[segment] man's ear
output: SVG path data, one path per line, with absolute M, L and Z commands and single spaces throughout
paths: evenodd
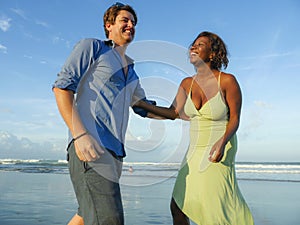
M 105 25 L 106 31 L 107 29 L 110 33 L 112 25 L 110 23 L 106 23 Z

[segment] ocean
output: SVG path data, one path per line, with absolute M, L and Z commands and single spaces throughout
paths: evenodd
M 67 161 L 63 160 L 54 160 L 32 159 L 23 160 L 19 159 L 0 159 L 0 225 L 33 225 L 66 224 L 77 210 L 77 203 L 69 175 Z M 300 205 L 300 163 L 276 162 L 236 162 L 236 172 L 239 186 L 253 214 L 255 225 L 299 225 L 300 217 L 299 211 Z M 126 225 L 148 225 L 155 224 L 168 225 L 173 224 L 169 208 L 170 201 L 175 180 L 180 163 L 131 162 L 124 162 L 121 184 L 121 189 Z
M 236 162 L 236 174 L 238 180 L 254 180 L 284 182 L 300 182 L 300 162 Z M 12 171 L 26 173 L 43 173 L 64 174 L 68 174 L 68 166 L 66 160 L 55 160 L 33 159 L 0 159 L 0 172 L 8 171 Z M 175 178 L 181 163 L 167 163 L 145 162 L 124 162 L 122 177 L 152 177 L 153 179 L 162 180 L 171 178 Z

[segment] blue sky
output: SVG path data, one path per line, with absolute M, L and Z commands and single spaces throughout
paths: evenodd
M 299 39 L 300 25 L 300 3 L 296 0 L 275 1 L 257 0 L 244 2 L 238 1 L 225 1 L 217 0 L 212 3 L 207 1 L 187 1 L 154 0 L 150 1 L 123 1 L 133 6 L 139 16 L 135 40 L 138 46 L 145 41 L 165 43 L 171 48 L 186 49 L 199 32 L 206 30 L 211 31 L 221 36 L 227 45 L 230 53 L 230 62 L 226 71 L 235 75 L 240 83 L 243 94 L 243 103 L 241 123 L 238 133 L 239 139 L 239 151 L 236 160 L 243 161 L 300 161 L 299 87 L 300 51 Z M 88 0 L 84 1 L 74 0 L 25 0 L 0 0 L 0 74 L 1 78 L 0 91 L 0 158 L 34 158 L 63 157 L 68 132 L 58 113 L 51 88 L 56 76 L 75 43 L 85 37 L 105 38 L 102 26 L 102 16 L 106 8 L 115 1 Z M 164 64 L 168 59 L 153 64 L 145 62 L 137 64 L 136 68 L 141 78 L 156 76 L 163 79 L 175 89 L 163 94 L 167 99 L 161 99 L 160 103 L 169 104 L 168 100 L 173 98 L 180 81 L 184 76 L 193 75 L 181 71 L 184 59 L 175 57 L 171 64 Z M 178 147 L 178 141 L 185 133 L 185 123 L 168 121 L 157 125 L 165 128 L 163 149 L 160 155 L 166 157 L 174 152 L 168 152 L 174 145 Z M 147 136 L 149 121 L 133 117 L 129 129 L 130 133 L 138 137 Z M 155 159 L 156 152 L 150 152 L 149 156 Z M 129 160 L 135 158 L 128 153 Z

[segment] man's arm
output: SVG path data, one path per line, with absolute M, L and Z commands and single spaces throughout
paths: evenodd
M 93 161 L 99 158 L 99 153 L 101 154 L 105 152 L 100 148 L 97 142 L 92 136 L 88 134 L 83 124 L 82 123 L 75 106 L 74 105 L 74 95 L 73 91 L 69 90 L 62 89 L 54 87 L 53 90 L 56 100 L 59 111 L 62 117 L 70 131 L 73 138 L 77 155 L 80 160 L 87 161 Z

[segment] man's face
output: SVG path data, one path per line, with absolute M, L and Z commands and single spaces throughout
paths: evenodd
M 133 15 L 129 12 L 125 10 L 121 10 L 116 18 L 115 23 L 113 24 L 106 24 L 106 28 L 109 32 L 109 36 L 108 38 L 112 40 L 118 45 L 122 46 L 123 45 L 129 44 L 134 38 L 135 32 L 135 23 Z

